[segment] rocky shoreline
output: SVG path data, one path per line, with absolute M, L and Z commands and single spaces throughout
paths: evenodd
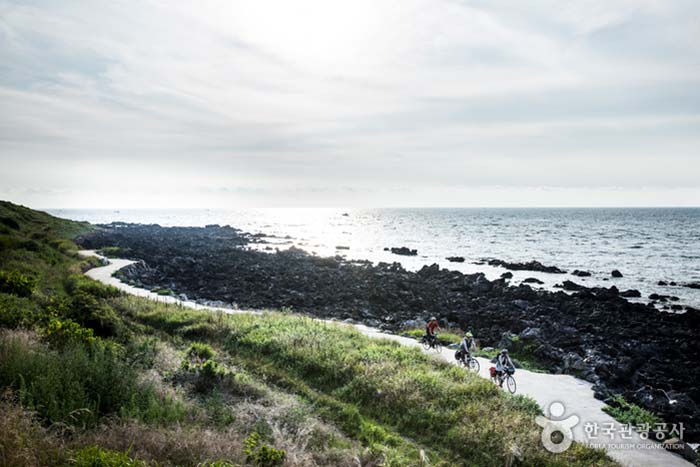
M 118 255 L 139 262 L 121 271 L 121 278 L 138 286 L 176 292 L 194 300 L 214 300 L 247 308 L 288 308 L 315 316 L 363 323 L 386 330 L 397 331 L 408 325 L 420 324 L 430 315 L 436 315 L 445 325 L 474 329 L 483 346 L 510 346 L 530 355 L 551 372 L 573 374 L 594 383 L 597 397 L 606 398 L 616 393 L 662 416 L 670 423 L 684 423 L 686 440 L 700 441 L 700 372 L 696 371 L 700 358 L 700 311 L 689 308 L 682 314 L 664 313 L 650 305 L 628 302 L 623 296 L 636 296 L 633 291 L 619 291 L 614 287 L 587 288 L 569 281 L 563 286 L 573 294 L 533 289 L 527 285 L 510 286 L 506 277 L 491 282 L 481 273 L 467 275 L 432 265 L 415 272 L 407 271 L 398 263 L 373 265 L 365 261 L 347 261 L 340 257 L 316 257 L 296 248 L 268 253 L 249 248 L 250 244 L 261 243 L 260 236 L 247 234 L 231 227 L 214 225 L 204 228 L 172 227 L 116 223 L 105 226 L 78 242 L 85 248 L 118 247 Z M 558 268 L 536 264 L 553 272 Z

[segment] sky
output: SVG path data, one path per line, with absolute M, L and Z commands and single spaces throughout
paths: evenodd
M 172 0 L 0 1 L 0 198 L 40 208 L 349 206 L 700 206 L 700 3 L 696 0 L 514 0 L 506 1 L 406 0 L 184 1 Z

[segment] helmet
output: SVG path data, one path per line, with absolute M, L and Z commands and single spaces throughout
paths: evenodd
M 502 349 L 501 352 L 501 354 L 508 354 L 508 350 L 506 349 Z
M 465 333 L 465 337 L 472 338 L 473 336 L 473 335 L 471 331 L 468 331 Z
M 437 318 L 433 316 L 433 317 L 430 318 L 430 321 L 437 321 Z

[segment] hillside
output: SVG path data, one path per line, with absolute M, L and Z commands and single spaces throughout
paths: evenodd
M 539 409 L 529 398 L 508 396 L 489 382 L 446 363 L 436 362 L 417 350 L 386 341 L 372 340 L 347 327 L 323 323 L 301 316 L 272 311 L 257 315 L 227 315 L 185 310 L 129 296 L 85 277 L 82 272 L 97 263 L 78 257 L 72 238 L 91 229 L 89 225 L 62 220 L 3 201 L 0 205 L 0 400 L 0 466 L 317 466 L 391 466 L 614 465 L 602 452 L 576 446 L 560 456 L 548 453 L 539 445 L 540 430 L 533 420 Z

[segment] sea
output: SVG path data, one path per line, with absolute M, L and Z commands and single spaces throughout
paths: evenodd
M 435 263 L 442 267 L 467 273 L 482 272 L 490 279 L 498 279 L 507 269 L 482 264 L 484 259 L 495 258 L 511 262 L 536 261 L 570 271 L 566 274 L 551 274 L 529 271 L 513 271 L 512 284 L 516 285 L 525 278 L 534 277 L 545 283 L 538 287 L 555 290 L 556 285 L 567 279 L 586 286 L 616 286 L 619 290 L 638 289 L 643 296 L 635 301 L 648 302 L 648 296 L 653 293 L 678 297 L 676 304 L 700 309 L 700 290 L 679 285 L 700 281 L 700 208 L 399 208 L 363 209 L 300 208 L 266 208 L 262 209 L 49 209 L 50 213 L 60 217 L 94 223 L 122 222 L 156 224 L 164 226 L 204 226 L 210 224 L 228 225 L 250 233 L 263 234 L 266 243 L 254 247 L 269 252 L 294 246 L 320 256 L 342 256 L 350 260 L 368 260 L 374 262 L 400 262 L 406 269 L 413 270 Z M 403 246 L 417 250 L 417 256 L 398 256 L 384 249 Z M 577 277 L 569 274 L 577 269 L 591 272 L 591 277 Z M 448 262 L 449 255 L 465 257 L 464 263 Z M 675 282 L 680 286 L 659 286 L 658 281 Z M 611 278 L 613 268 L 624 274 L 622 278 Z

